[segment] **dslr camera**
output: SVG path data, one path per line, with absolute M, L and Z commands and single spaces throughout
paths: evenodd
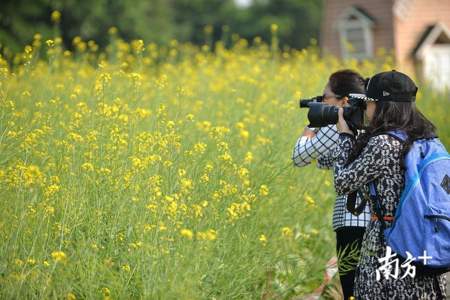
M 338 123 L 338 112 L 339 108 L 333 105 L 329 105 L 323 102 L 323 96 L 317 96 L 310 99 L 300 99 L 299 104 L 300 108 L 309 108 L 308 114 L 309 126 L 312 127 L 321 127 Z M 367 97 L 363 94 L 349 94 L 349 98 L 348 105 L 344 106 L 344 118 L 352 131 L 356 131 L 358 129 L 362 129 L 364 125 L 364 112 L 366 108 L 366 104 L 364 100 Z

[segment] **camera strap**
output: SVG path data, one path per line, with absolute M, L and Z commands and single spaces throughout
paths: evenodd
M 356 124 L 354 124 L 351 122 L 347 121 L 347 124 L 349 128 L 353 133 L 356 138 L 358 135 L 358 126 L 357 128 Z
M 361 201 L 359 205 L 357 206 L 356 207 L 357 197 L 358 191 L 356 191 L 349 194 L 348 193 L 346 207 L 348 211 L 352 213 L 353 215 L 357 216 L 361 214 L 365 208 L 367 200 L 365 198 L 360 195 L 360 199 Z

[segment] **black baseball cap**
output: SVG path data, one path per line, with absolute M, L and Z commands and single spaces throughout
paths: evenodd
M 366 96 L 367 100 L 380 101 L 405 102 L 414 102 L 418 88 L 410 77 L 403 73 L 393 70 L 391 71 L 378 73 L 369 79 L 366 88 Z

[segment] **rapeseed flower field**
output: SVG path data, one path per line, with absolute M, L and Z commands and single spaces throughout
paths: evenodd
M 331 57 L 319 57 L 316 45 L 304 50 L 278 50 L 276 38 L 277 27 L 272 25 L 273 39 L 270 46 L 257 39 L 248 41 L 234 37 L 232 48 L 227 48 L 220 42 L 199 47 L 174 41 L 165 47 L 137 40 L 128 43 L 120 39 L 115 28 L 110 29 L 110 44 L 102 51 L 95 42 L 74 38 L 72 52 L 63 48 L 61 37 L 45 40 L 38 34 L 12 61 L 0 60 L 0 262 L 0 299 L 7 299 L 283 299 L 312 292 L 322 281 L 325 264 L 335 253 L 334 234 L 331 228 L 331 214 L 335 195 L 330 172 L 310 166 L 302 169 L 293 167 L 291 157 L 293 145 L 307 123 L 306 112 L 298 108 L 298 98 L 320 95 L 330 73 L 342 68 L 353 68 L 366 76 L 393 68 L 392 58 L 382 52 L 372 61 L 341 61 Z M 449 98 L 420 86 L 417 104 L 438 127 L 440 137 L 446 146 L 450 146 L 450 133 L 446 121 Z

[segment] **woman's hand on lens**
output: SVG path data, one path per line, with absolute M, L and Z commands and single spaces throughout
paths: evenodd
M 347 123 L 344 118 L 344 110 L 343 108 L 339 108 L 338 115 L 338 123 L 336 124 L 337 128 L 337 130 L 341 133 L 347 133 L 353 135 L 355 134 L 350 130 L 350 129 Z

